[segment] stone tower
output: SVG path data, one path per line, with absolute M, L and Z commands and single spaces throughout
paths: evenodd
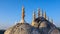
M 38 17 L 40 17 L 40 9 L 38 9 Z
M 25 15 L 24 6 L 22 6 L 22 14 L 20 23 L 24 23 L 26 21 L 24 19 Z
M 35 22 L 36 16 L 35 12 L 33 10 L 33 14 L 32 25 L 34 27 L 38 27 L 38 23 Z
M 32 21 L 32 25 L 33 27 L 35 23 L 34 19 L 35 21 L 36 16 L 34 11 L 33 10 L 33 16 Z
M 46 20 L 46 12 L 44 12 L 44 17 Z

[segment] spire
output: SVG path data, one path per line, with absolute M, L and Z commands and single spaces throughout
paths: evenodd
M 34 19 L 35 21 L 36 17 L 35 11 L 33 11 L 33 15 L 32 24 L 30 25 L 34 26 L 35 23 Z
M 44 12 L 44 17 L 46 20 L 46 12 Z
M 24 6 L 22 6 L 22 17 L 21 15 L 22 18 L 21 23 L 24 23 L 24 19 L 25 15 Z
M 22 18 L 24 21 L 25 14 L 24 10 L 24 6 L 22 6 Z
M 33 22 L 35 20 L 36 16 L 35 12 L 33 10 Z
M 38 17 L 40 17 L 40 9 L 38 9 Z
M 42 9 L 41 15 L 43 18 L 43 11 Z

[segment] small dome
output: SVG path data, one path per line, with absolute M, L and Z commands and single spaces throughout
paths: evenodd
M 41 22 L 41 23 L 39 27 L 47 27 L 47 25 L 46 21 L 45 21 Z
M 4 34 L 19 34 L 17 33 L 22 34 L 29 34 L 30 32 L 32 27 L 27 23 L 22 23 L 24 24 L 21 23 L 19 23 L 13 26 L 13 27 L 6 30 Z

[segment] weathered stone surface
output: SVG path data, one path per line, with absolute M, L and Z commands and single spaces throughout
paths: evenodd
M 38 30 L 34 29 L 33 28 L 32 26 L 27 23 L 22 23 L 24 24 L 19 23 L 14 26 L 6 30 L 4 34 L 39 34 Z
M 39 19 L 41 20 L 37 19 L 38 20 L 34 22 L 39 23 L 38 26 L 38 28 L 35 27 L 27 23 L 18 23 L 12 27 L 10 27 L 10 28 L 6 30 L 4 34 L 52 34 L 52 33 L 56 34 L 60 34 L 60 31 L 59 33 L 58 28 L 57 30 L 55 25 L 51 23 L 46 20 L 41 19 L 43 20 Z M 41 22 L 41 23 L 40 24 L 40 22 Z M 55 28 L 55 29 L 54 30 L 54 28 Z M 50 31 L 50 32 L 49 33 L 49 31 Z
M 11 27 L 7 29 L 4 33 L 5 34 L 10 34 L 11 31 L 13 27 Z
M 60 34 L 60 32 L 57 28 L 54 28 L 50 29 L 51 30 L 47 33 L 50 34 Z

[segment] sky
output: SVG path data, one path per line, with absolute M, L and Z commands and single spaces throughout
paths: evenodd
M 30 24 L 31 24 L 32 20 L 32 15 L 34 10 L 36 13 L 37 16 L 37 11 L 39 7 L 42 11 L 43 9 L 43 12 L 46 11 L 46 13 L 50 20 L 52 18 L 54 22 L 53 23 L 58 27 L 60 27 L 60 0 L 0 0 L 0 29 L 6 29 L 14 25 L 20 21 L 21 19 L 22 6 L 24 6 L 25 10 L 25 21 Z

